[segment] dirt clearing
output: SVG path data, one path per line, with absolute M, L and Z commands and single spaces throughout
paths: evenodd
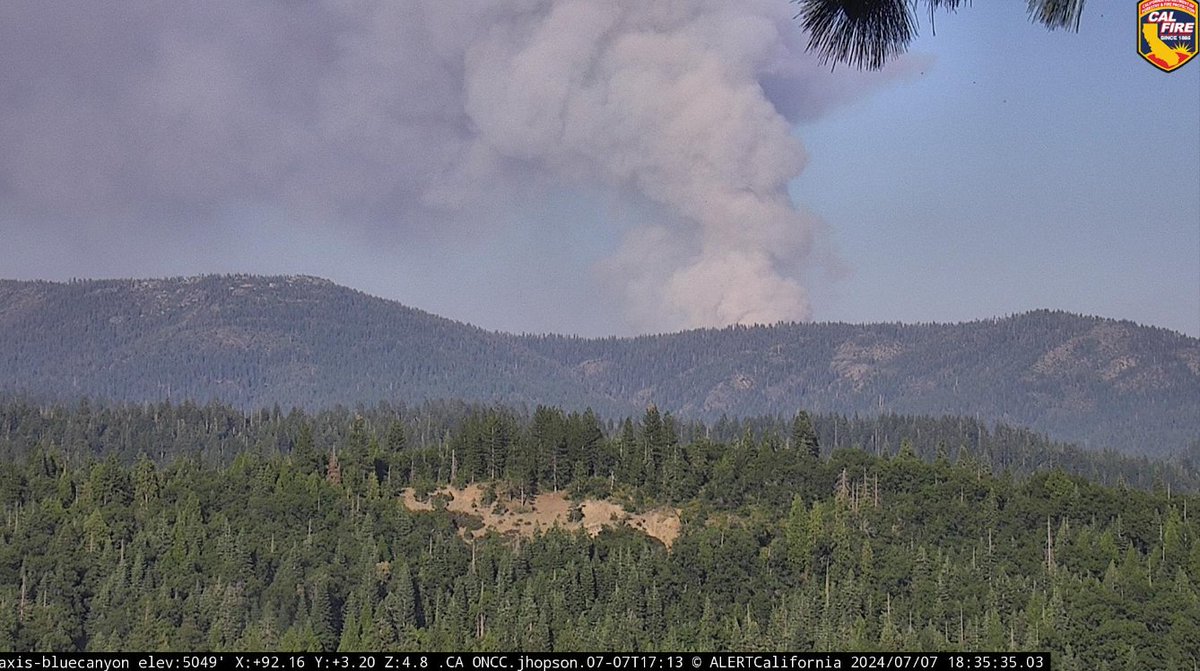
M 530 537 L 537 531 L 544 531 L 555 526 L 570 530 L 584 528 L 590 535 L 597 535 L 604 527 L 628 526 L 659 540 L 669 549 L 680 533 L 681 527 L 678 511 L 671 508 L 661 508 L 637 514 L 628 513 L 619 505 L 609 501 L 597 500 L 570 501 L 564 492 L 542 493 L 525 503 L 502 495 L 490 504 L 485 504 L 485 486 L 473 483 L 465 488 L 442 487 L 431 493 L 429 500 L 423 502 L 416 499 L 414 489 L 405 489 L 402 494 L 403 504 L 410 510 L 432 510 L 435 497 L 445 498 L 447 510 L 480 518 L 483 526 L 474 532 L 464 529 L 464 534 L 483 535 L 492 530 L 505 534 L 514 533 Z M 572 516 L 572 509 L 576 506 L 579 510 Z

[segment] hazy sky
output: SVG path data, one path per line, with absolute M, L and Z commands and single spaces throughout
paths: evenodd
M 821 67 L 810 56 L 784 2 L 530 0 L 305 3 L 64 3 L 0 2 L 0 277 L 24 278 L 166 276 L 229 272 L 311 274 L 488 328 L 597 335 L 781 319 L 955 321 L 1048 307 L 1143 321 L 1200 336 L 1200 62 L 1165 75 L 1136 56 L 1134 10 L 1090 0 L 1079 34 L 1046 31 L 1027 22 L 1023 2 L 984 3 L 938 17 L 935 37 L 925 18 L 913 53 L 876 74 Z

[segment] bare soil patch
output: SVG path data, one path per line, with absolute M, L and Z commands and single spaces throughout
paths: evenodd
M 485 504 L 485 487 L 478 483 L 463 488 L 443 487 L 432 492 L 428 501 L 418 501 L 412 488 L 403 490 L 402 500 L 407 509 L 418 511 L 433 511 L 435 496 L 447 499 L 446 507 L 448 511 L 480 518 L 483 527 L 474 531 L 463 529 L 465 536 L 481 536 L 492 530 L 505 534 L 531 536 L 536 532 L 558 527 L 570 530 L 583 529 L 593 536 L 606 527 L 628 526 L 660 541 L 669 549 L 680 533 L 681 525 L 678 510 L 666 507 L 635 514 L 628 513 L 619 505 L 610 501 L 588 499 L 581 501 L 570 501 L 564 492 L 542 493 L 524 503 L 501 494 L 492 504 Z M 576 505 L 580 510 L 572 521 L 571 511 Z

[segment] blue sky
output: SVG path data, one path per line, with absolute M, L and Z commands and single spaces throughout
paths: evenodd
M 795 201 L 821 218 L 837 259 L 835 270 L 815 267 L 808 276 L 814 319 L 825 321 L 962 321 L 1048 308 L 1133 320 L 1200 336 L 1200 62 L 1165 75 L 1135 53 L 1136 16 L 1093 0 L 1085 12 L 1080 32 L 1048 31 L 1028 21 L 1022 2 L 984 3 L 936 16 L 936 36 L 925 15 L 911 54 L 931 61 L 923 73 L 897 80 L 794 131 L 809 155 L 805 170 L 790 186 Z M 346 281 L 465 321 L 509 331 L 567 331 L 595 335 L 627 332 L 590 282 L 589 265 L 613 250 L 616 239 L 585 226 L 571 228 L 551 246 L 578 270 L 547 284 L 537 265 L 524 262 L 530 249 L 544 249 L 542 216 L 597 218 L 611 214 L 611 206 L 591 198 L 537 204 L 542 213 L 454 255 L 399 254 L 421 271 L 408 276 L 402 287 L 344 274 Z M 463 290 L 445 292 L 446 275 L 454 277 Z M 640 213 L 626 210 L 618 215 L 636 220 Z
M 453 1 L 402 0 L 371 12 L 329 2 L 157 8 L 133 4 L 68 12 L 42 1 L 0 4 L 0 157 L 0 278 L 171 276 L 231 272 L 312 274 L 455 319 L 499 330 L 610 335 L 657 329 L 629 318 L 631 293 L 679 275 L 708 283 L 682 299 L 706 321 L 705 292 L 725 290 L 720 274 L 766 281 L 747 301 L 782 298 L 794 314 L 799 290 L 763 268 L 773 244 L 801 246 L 801 238 L 753 222 L 736 242 L 751 245 L 734 258 L 696 241 L 725 234 L 720 221 L 685 227 L 691 190 L 628 184 L 681 166 L 668 142 L 647 172 L 623 174 L 606 149 L 639 151 L 663 130 L 661 113 L 641 128 L 630 123 L 646 98 L 626 100 L 627 117 L 584 116 L 600 136 L 528 148 L 565 121 L 544 114 L 559 87 L 574 87 L 579 73 L 558 67 L 576 44 L 592 44 L 593 66 L 614 54 L 595 24 L 642 35 L 649 20 L 638 3 L 622 5 L 623 18 L 602 15 L 614 6 L 556 1 L 544 6 L 578 12 L 558 25 L 553 11 L 531 16 L 508 5 Z M 808 159 L 797 179 L 780 182 L 798 206 L 822 221 L 814 254 L 780 253 L 779 259 L 797 260 L 812 319 L 824 321 L 961 321 L 1049 308 L 1134 320 L 1200 336 L 1200 61 L 1164 74 L 1137 56 L 1134 2 L 1120 8 L 1090 0 L 1079 32 L 1051 32 L 1027 21 L 1024 2 L 1008 0 L 936 15 L 936 36 L 922 11 L 922 32 L 910 55 L 872 78 L 840 66 L 831 77 L 806 65 L 777 81 L 800 83 L 790 118 L 804 119 L 790 130 Z M 698 55 L 760 65 L 777 56 L 754 52 L 762 36 L 787 59 L 802 61 L 799 27 L 784 24 L 782 38 L 754 21 L 792 11 L 768 0 L 750 0 L 734 9 L 719 0 L 674 7 L 681 30 L 662 33 L 660 48 L 615 71 L 614 80 L 680 73 L 671 45 L 703 46 Z M 758 132 L 750 113 L 731 125 L 730 141 L 692 147 L 703 160 L 731 157 L 753 167 L 731 180 L 758 178 L 769 192 L 792 156 L 769 151 L 788 129 Z M 699 89 L 710 102 L 678 116 L 723 130 L 723 109 L 756 110 L 737 86 L 758 81 L 724 73 L 678 100 L 691 107 Z M 513 20 L 522 39 L 548 25 L 547 40 L 511 45 L 490 43 L 497 20 Z M 630 249 L 630 234 L 650 231 L 664 248 Z M 432 193 L 459 208 L 451 218 L 421 204 Z M 473 134 L 504 153 L 503 159 L 477 152 Z M 240 12 L 239 31 L 226 32 L 226 10 Z M 420 5 L 430 25 L 414 26 L 409 10 Z M 595 93 L 583 87 L 563 109 Z M 509 86 L 480 86 L 510 77 Z
M 1026 21 L 1021 3 L 979 3 L 952 15 L 938 14 L 935 37 L 925 24 L 913 50 L 937 59 L 921 76 L 889 87 L 837 114 L 797 129 L 809 153 L 808 169 L 792 185 L 794 197 L 821 215 L 851 273 L 838 283 L 819 283 L 818 318 L 833 320 L 957 321 L 1047 307 L 1135 320 L 1200 336 L 1200 64 L 1191 63 L 1169 75 L 1159 71 L 1135 54 L 1136 17 L 1132 2 L 1122 9 L 1093 0 L 1086 8 L 1079 33 L 1047 31 Z

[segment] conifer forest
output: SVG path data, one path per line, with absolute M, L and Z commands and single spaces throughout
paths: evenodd
M 454 402 L 284 413 L 278 409 L 247 413 L 219 404 L 122 405 L 88 401 L 48 407 L 12 397 L 0 405 L 0 451 L 8 465 L 0 474 L 0 649 L 60 651 L 163 650 L 370 650 L 559 651 L 586 650 L 1050 650 L 1059 669 L 1133 668 L 1190 669 L 1200 655 L 1200 501 L 1190 466 L 1064 452 L 1059 464 L 1025 465 L 1013 443 L 1045 454 L 1044 438 L 1001 427 L 915 417 L 864 419 L 806 413 L 704 424 L 682 422 L 650 405 L 642 416 L 618 421 L 539 405 L 533 412 Z M 537 506 L 543 494 L 565 497 L 575 515 L 591 501 L 609 501 L 625 513 L 657 511 L 679 521 L 669 538 L 619 523 L 589 529 L 556 525 L 510 530 L 490 529 L 483 520 Z M 455 507 L 451 499 L 472 487 L 482 493 L 479 515 Z

